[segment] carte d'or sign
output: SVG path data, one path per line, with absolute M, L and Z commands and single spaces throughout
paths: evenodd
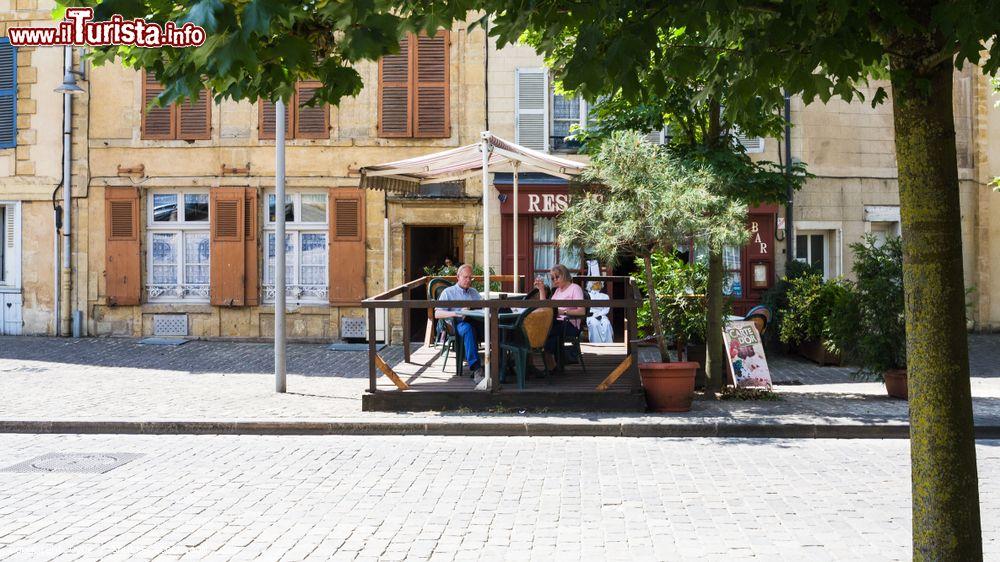
M 734 384 L 737 388 L 751 387 L 771 389 L 772 383 L 760 335 L 755 324 L 750 321 L 735 321 L 727 324 L 723 330 L 724 343 L 728 352 L 728 368 Z

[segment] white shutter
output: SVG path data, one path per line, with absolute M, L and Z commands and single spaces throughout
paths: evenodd
M 734 127 L 733 134 L 736 141 L 745 148 L 747 153 L 760 153 L 764 152 L 764 139 L 761 137 L 751 137 L 744 134 L 737 128 Z
M 543 68 L 517 68 L 515 82 L 515 143 L 528 148 L 548 152 L 548 91 L 547 70 Z

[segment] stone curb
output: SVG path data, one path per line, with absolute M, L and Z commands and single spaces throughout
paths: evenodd
M 625 422 L 607 423 L 493 422 L 355 421 L 296 421 L 274 420 L 191 421 L 74 420 L 0 420 L 0 433 L 119 434 L 180 435 L 216 434 L 229 435 L 321 435 L 532 436 L 663 437 L 771 438 L 908 439 L 910 426 L 904 424 L 836 425 L 810 424 L 742 424 L 722 423 L 682 424 L 658 424 Z M 976 439 L 1000 439 L 1000 425 L 976 426 Z

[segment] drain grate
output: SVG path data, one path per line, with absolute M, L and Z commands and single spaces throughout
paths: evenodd
M 43 473 L 95 473 L 102 474 L 142 456 L 141 454 L 129 453 L 50 453 L 1 469 L 0 472 Z

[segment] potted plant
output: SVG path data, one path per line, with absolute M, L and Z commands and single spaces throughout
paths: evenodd
M 705 384 L 706 333 L 707 325 L 705 296 L 708 283 L 708 267 L 702 260 L 689 263 L 673 255 L 655 251 L 652 256 L 652 270 L 661 317 L 665 334 L 673 340 L 675 353 L 679 359 L 698 363 L 695 388 L 703 388 Z M 640 334 L 644 336 L 653 334 L 650 304 L 646 302 L 638 309 L 637 318 Z M 644 277 L 638 277 L 634 280 L 641 291 L 648 292 Z M 723 315 L 728 315 L 730 301 L 726 299 Z M 640 269 L 644 266 L 640 259 L 637 264 Z
M 899 237 L 891 237 L 882 241 L 867 235 L 863 241 L 850 246 L 854 256 L 853 272 L 856 278 L 853 290 L 857 313 L 857 319 L 853 341 L 844 346 L 851 360 L 860 366 L 854 377 L 859 379 L 884 381 L 889 396 L 907 400 L 906 351 L 902 259 L 902 243 Z
M 838 365 L 842 362 L 840 354 L 831 351 L 827 341 L 835 305 L 849 290 L 847 283 L 842 280 L 824 281 L 819 273 L 810 273 L 789 281 L 790 285 L 787 295 L 787 305 L 781 312 L 780 338 L 782 342 L 794 345 L 802 355 L 822 365 Z
M 650 408 L 656 411 L 686 411 L 690 409 L 698 363 L 670 360 L 665 327 L 657 292 L 653 269 L 655 252 L 665 253 L 695 237 L 710 246 L 742 242 L 746 235 L 745 228 L 746 206 L 717 195 L 710 188 L 720 179 L 696 161 L 673 157 L 659 146 L 646 142 L 637 131 L 615 132 L 601 144 L 583 178 L 589 185 L 579 189 L 559 220 L 560 244 L 591 248 L 597 257 L 611 264 L 626 253 L 641 259 L 651 326 L 660 355 L 660 361 L 638 365 Z

